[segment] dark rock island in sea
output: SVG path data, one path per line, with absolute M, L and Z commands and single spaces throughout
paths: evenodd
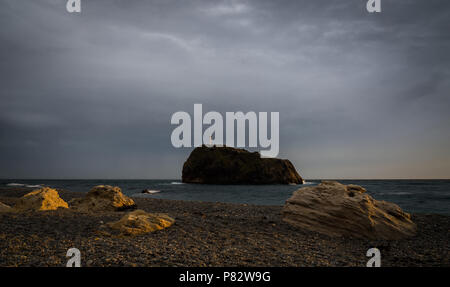
M 258 152 L 250 152 L 246 150 L 228 147 L 210 147 L 202 146 L 194 149 L 183 166 L 182 175 L 182 181 L 186 183 L 215 184 L 300 184 L 304 183 L 302 177 L 298 174 L 293 165 L 289 160 L 278 159 L 274 158 L 262 158 Z

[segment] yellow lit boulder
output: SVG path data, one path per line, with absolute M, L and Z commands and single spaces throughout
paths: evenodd
M 46 187 L 39 189 L 35 190 L 25 195 L 19 199 L 14 207 L 14 210 L 19 211 L 26 211 L 30 210 L 41 211 L 56 210 L 59 208 L 68 208 L 68 204 L 62 199 L 60 197 L 58 193 L 55 189 Z
M 169 227 L 176 221 L 170 217 L 166 214 L 160 213 L 148 213 L 142 210 L 135 210 L 123 216 L 119 221 L 107 223 L 107 226 L 119 232 L 123 235 L 127 235 L 132 236 L 139 235 L 163 229 Z
M 130 198 L 124 195 L 119 187 L 115 187 L 107 185 L 100 185 L 94 187 L 87 193 L 85 197 L 81 198 L 75 198 L 69 202 L 71 209 L 82 212 L 91 212 L 114 211 L 119 211 L 128 209 L 132 209 L 136 208 L 135 202 Z

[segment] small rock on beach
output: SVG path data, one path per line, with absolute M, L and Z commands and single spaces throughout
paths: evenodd
M 58 193 L 55 189 L 44 187 L 45 188 L 38 189 L 26 194 L 18 200 L 17 204 L 13 207 L 15 211 L 30 211 L 28 210 L 41 211 L 56 210 L 59 208 L 68 208 L 68 204 L 62 199 L 60 197 Z
M 0 203 L 0 212 L 10 212 L 12 210 L 10 206 L 7 205 L 2 203 L 1 201 Z
M 83 212 L 99 212 L 116 211 L 120 211 L 130 209 L 135 209 L 136 205 L 134 201 L 130 198 L 122 193 L 120 188 L 107 185 L 100 185 L 94 187 L 87 193 L 85 197 L 79 198 L 74 199 L 69 202 L 70 208 L 76 211 Z
M 107 223 L 110 228 L 117 230 L 123 235 L 129 235 L 134 236 L 156 231 L 169 227 L 176 221 L 166 214 L 160 213 L 148 213 L 142 210 L 135 210 L 123 216 L 119 221 Z

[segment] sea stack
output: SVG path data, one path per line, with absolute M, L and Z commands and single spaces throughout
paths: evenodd
M 212 147 L 202 146 L 194 149 L 183 166 L 182 175 L 182 182 L 187 183 L 210 184 L 252 184 L 256 185 L 267 184 L 302 184 L 303 180 L 296 170 L 292 163 L 288 160 L 272 158 L 262 158 L 258 152 L 250 152 L 246 150 L 229 147 Z

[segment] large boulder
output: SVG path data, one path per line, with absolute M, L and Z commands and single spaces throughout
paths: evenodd
M 48 187 L 43 187 L 45 188 L 38 189 L 26 194 L 18 200 L 14 207 L 14 210 L 19 211 L 26 211 L 30 210 L 41 211 L 56 210 L 59 208 L 68 208 L 68 204 L 61 198 L 56 190 Z
M 0 213 L 5 212 L 11 212 L 12 210 L 13 209 L 9 206 L 0 202 Z
M 142 210 L 135 210 L 123 216 L 119 221 L 107 223 L 107 226 L 115 230 L 120 232 L 120 234 L 132 236 L 139 235 L 154 231 L 163 229 L 169 227 L 176 221 L 170 217 L 166 214 L 160 213 L 148 213 Z
M 375 239 L 399 239 L 412 236 L 416 233 L 416 226 L 411 220 L 411 216 L 407 213 L 403 212 L 401 208 L 395 204 L 383 201 L 377 201 L 367 194 L 365 189 L 356 185 L 345 185 L 332 181 L 326 181 L 314 187 L 305 187 L 295 191 L 292 197 L 287 200 L 282 212 L 283 220 L 292 225 L 300 228 L 318 232 L 332 236 L 342 236 Z
M 82 212 L 91 212 L 114 211 L 119 211 L 136 208 L 135 202 L 130 198 L 122 193 L 120 188 L 107 185 L 100 185 L 94 187 L 87 193 L 85 197 L 81 198 L 77 198 L 73 199 L 69 202 L 71 209 Z
M 243 149 L 239 149 L 228 147 L 210 147 L 202 146 L 194 149 L 183 166 L 182 175 L 182 181 L 186 183 L 217 184 L 302 184 L 303 180 L 289 160 L 285 160 L 273 158 L 261 158 L 259 152 L 250 152 Z

